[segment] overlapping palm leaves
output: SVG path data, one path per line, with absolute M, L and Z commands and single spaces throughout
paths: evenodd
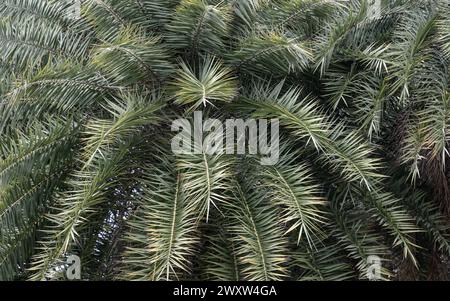
M 81 257 L 83 279 L 169 280 L 194 279 L 223 280 L 334 280 L 366 279 L 370 256 L 378 256 L 382 261 L 381 279 L 397 279 L 400 268 L 410 265 L 419 279 L 449 260 L 448 218 L 450 207 L 449 171 L 450 79 L 450 4 L 447 0 L 385 1 L 381 15 L 372 17 L 368 1 L 256 0 L 91 0 L 81 1 L 81 14 L 77 19 L 67 13 L 71 4 L 50 0 L 3 0 L 0 7 L 0 279 L 64 279 L 65 258 L 72 253 Z M 252 118 L 279 119 L 281 129 L 279 162 L 271 166 L 260 166 L 257 155 L 206 154 L 180 154 L 171 152 L 171 122 L 179 117 L 191 120 L 194 110 L 203 110 L 204 118 Z M 433 275 L 442 279 L 449 275 Z

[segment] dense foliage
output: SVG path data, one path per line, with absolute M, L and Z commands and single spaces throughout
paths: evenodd
M 380 15 L 365 0 L 82 0 L 80 18 L 69 15 L 70 1 L 34 0 L 1 0 L 0 11 L 0 280 L 27 279 L 65 279 L 63 268 L 68 255 L 75 254 L 81 257 L 83 280 L 158 280 L 197 279 L 222 280 L 334 280 L 367 279 L 368 259 L 375 255 L 381 258 L 383 279 L 448 279 L 449 262 L 450 169 L 449 164 L 450 111 L 450 4 L 449 0 L 385 1 Z M 194 110 L 202 110 L 205 118 L 277 118 L 280 123 L 280 159 L 276 165 L 261 166 L 257 155 L 203 154 L 174 154 L 171 150 L 171 122 L 179 117 L 191 118 Z

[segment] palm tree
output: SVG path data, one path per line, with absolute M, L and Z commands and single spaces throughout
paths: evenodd
M 348 280 L 367 279 L 371 258 L 381 258 L 380 279 L 448 279 L 450 195 L 449 143 L 450 131 L 450 4 L 449 0 L 383 1 L 381 14 L 374 14 L 370 1 L 304 0 L 3 0 L 0 4 L 0 280 L 29 279 L 34 280 L 63 279 L 67 256 L 75 254 L 81 258 L 83 279 L 130 280 Z M 171 149 L 172 121 L 183 117 L 191 123 L 194 111 L 202 110 L 204 117 L 277 119 L 280 126 L 280 155 L 276 165 L 260 165 L 258 154 L 175 154 Z M 67 13 L 80 3 L 80 16 Z

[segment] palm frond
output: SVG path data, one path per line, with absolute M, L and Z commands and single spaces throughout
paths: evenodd
M 159 37 L 150 38 L 138 33 L 132 29 L 123 29 L 111 43 L 106 43 L 99 46 L 94 50 L 93 64 L 103 71 L 115 82 L 119 85 L 129 85 L 152 81 L 159 83 L 171 73 L 172 66 L 168 59 L 167 51 L 161 46 Z
M 297 235 L 297 244 L 302 240 L 303 236 L 307 239 L 308 243 L 313 244 L 313 237 L 323 237 L 324 233 L 322 227 L 327 223 L 326 214 L 324 209 L 327 202 L 323 197 L 320 189 L 311 173 L 310 169 L 307 165 L 296 162 L 298 155 L 294 153 L 293 149 L 287 149 L 281 152 L 281 160 L 275 165 L 264 168 L 260 171 L 261 185 L 260 190 L 268 189 L 268 195 L 274 204 L 282 208 L 282 219 L 284 224 L 288 227 L 286 234 L 294 230 Z
M 190 49 L 190 53 L 204 52 L 214 54 L 219 54 L 224 44 L 223 40 L 227 34 L 229 29 L 230 11 L 230 7 L 222 1 L 216 5 L 211 4 L 206 0 L 181 0 L 180 4 L 176 7 L 174 15 L 170 23 L 166 27 L 168 31 L 166 35 L 167 42 L 170 47 L 176 49 Z
M 254 190 L 250 190 L 249 186 L 244 186 L 236 191 L 236 202 L 230 204 L 229 213 L 232 225 L 230 231 L 235 247 L 236 256 L 241 270 L 242 278 L 246 280 L 260 281 L 277 280 L 281 280 L 286 278 L 288 273 L 287 266 L 288 258 L 287 239 L 283 238 L 283 232 L 279 225 L 271 222 L 277 217 L 277 212 L 274 207 L 268 205 L 266 197 L 259 192 Z
M 256 75 L 260 72 L 265 72 L 279 74 L 287 74 L 301 71 L 307 68 L 312 58 L 311 51 L 306 43 L 295 37 L 291 37 L 287 34 L 275 32 L 263 32 L 249 35 L 241 40 L 235 51 L 229 55 L 228 60 L 235 67 L 248 73 Z
M 121 278 L 135 280 L 174 280 L 183 279 L 183 275 L 189 273 L 191 266 L 191 260 L 196 252 L 196 247 L 199 242 L 195 223 L 196 217 L 194 207 L 188 201 L 182 188 L 183 178 L 175 172 L 170 161 L 166 161 L 159 167 L 145 168 L 144 173 L 142 191 L 139 196 L 138 207 L 128 223 L 129 231 L 125 238 L 127 245 L 122 261 L 125 265 L 121 274 Z
M 309 97 L 300 100 L 301 92 L 298 88 L 294 88 L 281 95 L 283 83 L 279 83 L 273 90 L 260 87 L 254 88 L 254 93 L 241 100 L 239 107 L 250 112 L 255 118 L 279 118 L 280 125 L 285 128 L 296 137 L 305 141 L 307 145 L 311 145 L 322 154 L 324 158 L 333 168 L 336 173 L 341 175 L 348 182 L 358 182 L 370 188 L 380 176 L 378 170 L 380 166 L 379 160 L 370 156 L 373 152 L 369 146 L 354 132 L 346 130 L 343 124 L 333 124 L 327 116 L 321 113 L 315 101 Z
M 300 270 L 299 275 L 297 280 L 302 281 L 341 281 L 352 280 L 356 278 L 356 276 L 351 263 L 349 262 L 341 245 L 331 239 L 320 241 L 314 241 L 315 248 L 311 249 L 308 244 L 303 244 L 291 254 L 292 259 L 291 268 Z
M 172 83 L 175 96 L 175 103 L 180 104 L 192 104 L 188 111 L 192 111 L 203 105 L 204 107 L 208 104 L 214 105 L 214 101 L 230 102 L 235 97 L 237 90 L 237 83 L 231 69 L 222 66 L 222 62 L 212 57 L 207 57 L 198 68 L 198 70 L 194 70 L 183 62 L 180 65 L 181 69 L 178 70 L 176 79 Z

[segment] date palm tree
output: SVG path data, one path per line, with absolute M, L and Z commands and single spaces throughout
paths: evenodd
M 305 0 L 2 0 L 0 10 L 0 280 L 37 280 L 64 279 L 67 256 L 80 256 L 83 280 L 361 280 L 370 278 L 371 259 L 380 258 L 379 279 L 448 279 L 449 255 L 450 176 L 449 159 L 450 115 L 450 4 L 448 0 L 382 1 L 381 13 L 377 13 L 371 1 Z M 171 149 L 173 119 L 192 119 L 194 111 L 202 111 L 205 118 L 278 119 L 280 127 L 280 157 L 275 165 L 260 165 L 259 155 L 205 154 L 175 154 Z

